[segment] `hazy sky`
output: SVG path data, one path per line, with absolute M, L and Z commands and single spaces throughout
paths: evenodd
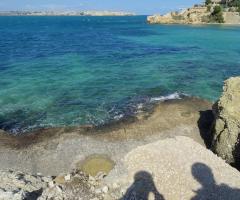
M 0 10 L 4 11 L 15 10 L 102 10 L 125 11 L 129 11 L 134 12 L 138 14 L 145 14 L 164 13 L 170 10 L 175 10 L 187 7 L 192 5 L 196 3 L 201 3 L 201 0 L 0 0 Z

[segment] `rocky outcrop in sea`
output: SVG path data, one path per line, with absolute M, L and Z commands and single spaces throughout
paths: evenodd
M 240 24 L 240 14 L 234 10 L 235 8 L 233 10 L 229 9 L 224 10 L 222 13 L 223 20 L 222 22 L 214 21 L 211 20 L 211 16 L 213 12 L 213 8 L 209 8 L 206 6 L 194 6 L 194 7 L 183 10 L 180 12 L 171 12 L 164 15 L 160 15 L 158 14 L 150 16 L 147 17 L 147 22 L 150 24 L 202 24 L 215 23 L 236 24 Z

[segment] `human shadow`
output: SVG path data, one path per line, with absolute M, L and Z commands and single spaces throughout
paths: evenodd
M 136 173 L 134 177 L 134 183 L 129 187 L 127 191 L 124 195 L 120 200 L 149 200 L 149 196 L 152 195 L 153 198 L 154 196 L 154 200 L 164 200 L 164 197 L 158 191 L 154 183 L 152 176 L 149 172 L 145 171 L 140 171 Z
M 214 119 L 214 115 L 212 111 L 213 110 L 208 110 L 204 111 L 201 111 L 199 112 L 200 116 L 197 123 L 198 123 L 198 126 L 200 134 L 207 148 L 210 149 L 212 145 L 213 135 L 212 129 L 213 127 Z
M 202 187 L 196 191 L 193 191 L 197 194 L 190 200 L 239 200 L 240 198 L 240 189 L 234 188 L 231 187 L 226 184 L 221 183 L 223 184 L 218 185 L 215 180 L 211 169 L 206 165 L 202 163 L 195 163 L 192 167 L 192 174 L 195 179 L 196 180 L 200 183 Z

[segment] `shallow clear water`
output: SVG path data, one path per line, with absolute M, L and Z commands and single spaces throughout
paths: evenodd
M 214 101 L 220 96 L 222 81 L 230 76 L 240 75 L 240 27 L 216 25 L 208 26 L 160 25 L 149 25 L 145 23 L 146 16 L 138 16 L 136 17 L 0 17 L 0 129 L 4 129 L 15 133 L 28 131 L 35 128 L 44 127 L 72 126 L 84 124 L 100 124 L 110 120 L 134 113 L 139 105 L 149 101 L 151 97 L 163 96 L 176 92 L 197 96 Z

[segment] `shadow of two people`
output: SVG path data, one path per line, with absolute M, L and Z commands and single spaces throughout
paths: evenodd
M 195 192 L 195 196 L 190 199 L 193 200 L 240 200 L 240 190 L 235 188 L 231 188 L 229 185 L 223 184 L 217 185 L 216 180 L 215 182 L 214 176 L 211 169 L 206 165 L 202 163 L 195 163 L 192 167 L 192 174 L 195 180 L 196 180 L 200 183 L 202 187 Z M 164 195 L 160 194 L 156 187 L 152 176 L 149 172 L 145 171 L 140 171 L 135 174 L 134 179 L 134 183 L 129 187 L 127 191 L 124 195 L 120 200 L 165 200 Z

